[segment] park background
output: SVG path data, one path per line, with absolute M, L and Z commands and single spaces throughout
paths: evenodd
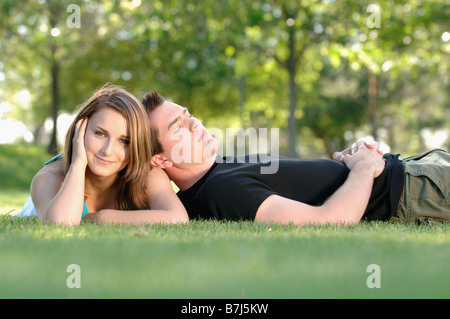
M 83 225 L 75 229 L 41 224 L 35 219 L 16 220 L 10 216 L 18 212 L 28 195 L 31 178 L 47 159 L 61 150 L 64 134 L 76 108 L 104 83 L 121 85 L 138 97 L 155 88 L 166 98 L 186 107 L 209 128 L 280 128 L 280 155 L 301 157 L 330 157 L 334 151 L 346 147 L 357 138 L 370 136 L 382 142 L 384 150 L 408 156 L 433 147 L 450 148 L 450 6 L 448 1 L 418 0 L 403 1 L 273 0 L 182 1 L 106 0 L 101 1 L 3 0 L 0 4 L 0 241 L 0 298 L 89 297 L 218 298 L 411 297 L 449 298 L 450 278 L 442 275 L 447 270 L 450 240 L 447 225 L 426 229 L 412 227 L 371 224 L 348 229 L 283 227 L 236 223 L 195 222 L 188 226 L 122 228 Z M 73 263 L 81 264 L 84 276 L 81 292 L 68 289 L 66 267 Z M 366 267 L 371 264 L 381 264 L 384 290 L 368 289 Z M 148 277 L 135 277 L 136 272 L 158 274 Z M 110 265 L 105 272 L 100 270 L 101 263 Z
M 157 89 L 163 96 L 189 108 L 208 128 L 280 128 L 280 151 L 282 155 L 309 157 L 328 156 L 362 136 L 370 136 L 385 143 L 394 152 L 412 154 L 434 147 L 450 147 L 450 9 L 447 1 L 337 1 L 329 0 L 313 1 L 172 1 L 63 1 L 41 0 L 14 1 L 5 0 L 0 7 L 0 113 L 2 140 L 14 138 L 12 129 L 5 121 L 21 121 L 28 131 L 15 139 L 37 144 L 47 144 L 51 153 L 58 152 L 71 112 L 105 82 L 122 85 L 140 98 L 148 90 Z M 55 123 L 59 115 L 59 133 Z

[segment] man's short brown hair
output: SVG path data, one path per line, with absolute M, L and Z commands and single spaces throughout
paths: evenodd
M 154 91 L 147 92 L 142 99 L 142 103 L 148 114 L 152 112 L 166 101 L 164 97 L 159 94 L 156 90 L 152 90 Z M 151 147 L 153 155 L 159 154 L 163 152 L 163 148 L 159 140 L 158 130 L 152 125 L 150 125 L 151 135 Z

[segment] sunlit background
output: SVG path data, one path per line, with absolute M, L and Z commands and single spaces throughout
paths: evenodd
M 66 131 L 73 118 L 73 111 L 97 88 L 106 83 L 120 84 L 140 98 L 149 89 L 156 89 L 167 98 L 188 107 L 208 127 L 223 130 L 227 128 L 280 127 L 280 154 L 307 157 L 326 157 L 360 137 L 370 137 L 382 141 L 383 150 L 409 155 L 431 148 L 450 148 L 450 5 L 444 1 L 355 1 L 314 0 L 304 1 L 260 1 L 240 0 L 218 1 L 175 1 L 105 0 L 101 1 L 7 0 L 0 4 L 0 143 L 46 144 L 51 154 L 61 149 Z

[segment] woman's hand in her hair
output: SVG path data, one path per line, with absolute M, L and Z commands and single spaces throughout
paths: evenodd
M 72 165 L 76 164 L 86 168 L 87 164 L 87 159 L 85 145 L 85 135 L 88 122 L 88 118 L 84 118 L 79 120 L 76 124 L 75 129 L 73 140 L 72 164 Z

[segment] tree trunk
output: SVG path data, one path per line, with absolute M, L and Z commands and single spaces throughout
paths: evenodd
M 289 155 L 292 157 L 297 157 L 296 143 L 297 125 L 295 116 L 295 112 L 297 108 L 297 94 L 296 73 L 296 69 L 297 65 L 295 57 L 295 32 L 292 27 L 289 31 L 289 57 L 287 61 L 287 65 L 289 76 L 289 117 L 288 121 L 289 147 Z
M 55 57 L 56 46 L 52 46 L 52 63 L 51 68 L 52 90 L 52 108 L 51 112 L 53 121 L 53 127 L 51 135 L 50 143 L 48 147 L 48 153 L 56 155 L 58 151 L 57 134 L 57 121 L 59 105 L 59 89 L 58 85 L 59 75 L 59 66 L 58 62 Z
M 391 116 L 388 116 L 383 119 L 384 127 L 386 128 L 387 132 L 387 140 L 389 147 L 393 150 L 398 149 L 396 148 L 395 137 L 395 127 L 394 122 Z
M 368 91 L 369 95 L 368 102 L 368 112 L 370 124 L 371 134 L 376 141 L 378 138 L 377 133 L 376 118 L 378 106 L 378 76 L 370 71 L 369 70 L 368 87 L 369 85 Z
M 44 127 L 44 123 L 39 123 L 35 128 L 34 126 L 33 133 L 33 144 L 37 145 L 41 144 L 42 140 L 42 134 Z
M 238 88 L 239 86 L 239 99 L 238 103 L 239 107 L 239 113 L 242 127 L 245 129 L 246 124 L 247 124 L 243 114 L 244 114 L 244 108 L 246 100 L 246 77 L 247 76 L 243 75 L 239 78 Z

